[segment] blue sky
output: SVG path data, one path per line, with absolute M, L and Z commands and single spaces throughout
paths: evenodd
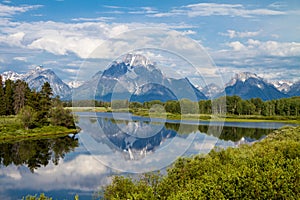
M 204 67 L 201 73 L 205 78 L 207 82 L 213 82 L 220 72 L 225 83 L 236 72 L 248 71 L 256 73 L 265 78 L 274 80 L 278 79 L 299 80 L 300 62 L 300 4 L 299 0 L 281 1 L 265 1 L 253 0 L 240 1 L 236 0 L 228 1 L 199 1 L 185 0 L 149 1 L 111 1 L 49 0 L 37 1 L 39 0 L 15 1 L 4 0 L 0 2 L 0 73 L 9 70 L 13 70 L 20 73 L 25 72 L 37 65 L 42 65 L 47 68 L 51 68 L 66 82 L 76 79 L 78 71 L 83 64 L 95 66 L 97 70 L 104 70 L 109 62 L 116 58 L 117 54 L 107 54 L 103 57 L 91 58 L 91 53 L 98 47 L 102 45 L 100 50 L 107 53 L 113 51 L 117 48 L 117 43 L 112 46 L 102 44 L 122 34 L 145 28 L 164 28 L 177 31 L 185 37 L 193 40 L 201 45 L 216 65 L 214 69 Z M 136 47 L 143 46 L 146 37 L 135 38 Z M 129 47 L 132 41 L 122 39 L 122 45 Z M 173 43 L 175 50 L 181 42 L 175 39 Z M 94 72 L 86 73 L 81 79 L 91 77 Z M 173 71 L 179 70 L 178 66 L 174 65 Z M 171 44 L 168 49 L 173 49 Z M 150 59 L 159 58 L 154 56 Z

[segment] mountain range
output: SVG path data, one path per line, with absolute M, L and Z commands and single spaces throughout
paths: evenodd
M 59 95 L 61 99 L 68 99 L 70 98 L 72 93 L 71 88 L 58 77 L 52 70 L 43 68 L 44 67 L 38 66 L 37 67 L 27 73 L 23 74 L 19 74 L 15 72 L 11 71 L 8 71 L 1 74 L 2 76 L 3 81 L 5 82 L 5 80 L 10 79 L 14 81 L 18 79 L 23 80 L 28 83 L 29 87 L 38 91 L 41 90 L 42 86 L 45 82 L 49 82 L 53 91 L 53 95 L 55 96 Z
M 21 74 L 11 71 L 3 72 L 1 75 L 4 82 L 7 79 L 15 80 L 20 79 L 26 81 L 30 88 L 34 88 L 39 91 L 45 82 L 49 82 L 53 90 L 54 96 L 59 95 L 63 100 L 79 99 L 93 99 L 105 101 L 110 101 L 114 99 L 128 99 L 132 101 L 144 102 L 154 100 L 159 100 L 164 102 L 168 100 L 175 100 L 185 98 L 195 101 L 203 99 L 220 97 L 224 95 L 224 90 L 227 96 L 238 95 L 243 99 L 258 98 L 265 100 L 279 99 L 294 96 L 300 96 L 300 81 L 294 83 L 290 81 L 277 81 L 269 82 L 253 73 L 247 72 L 238 73 L 225 85 L 225 89 L 213 83 L 203 87 L 197 87 L 192 84 L 188 78 L 177 79 L 165 76 L 155 64 L 142 55 L 136 54 L 127 54 L 121 60 L 113 62 L 107 70 L 97 72 L 91 79 L 84 82 L 73 81 L 68 84 L 64 82 L 51 70 L 39 66 L 25 74 Z
M 95 74 L 92 79 L 84 83 L 78 88 L 74 89 L 73 96 L 74 99 L 91 99 L 96 98 L 97 100 L 108 101 L 119 99 L 128 99 L 131 101 L 135 101 L 142 102 L 154 100 L 159 100 L 164 102 L 168 100 L 175 100 L 185 98 L 197 101 L 203 99 L 207 99 L 207 97 L 192 84 L 187 78 L 177 79 L 166 77 L 157 67 L 155 63 L 153 63 L 145 57 L 141 55 L 128 54 L 123 57 L 122 61 L 114 61 L 109 68 L 102 72 L 101 71 Z

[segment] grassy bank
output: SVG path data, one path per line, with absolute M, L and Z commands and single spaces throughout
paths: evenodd
M 230 148 L 223 150 L 212 151 L 207 155 L 198 155 L 192 158 L 179 158 L 171 168 L 169 168 L 166 176 L 162 177 L 158 174 L 147 174 L 137 179 L 133 179 L 129 177 L 117 176 L 114 178 L 112 183 L 104 188 L 104 199 L 300 199 L 300 164 L 299 160 L 300 150 L 300 126 L 296 127 L 285 127 L 269 135 L 263 140 L 252 145 L 243 145 L 238 148 Z
M 79 131 L 75 129 L 69 129 L 65 127 L 57 126 L 44 126 L 39 128 L 29 129 L 24 129 L 20 121 L 17 117 L 13 116 L 10 116 L 6 117 L 0 117 L 0 142 L 6 142 L 12 140 L 29 139 L 36 138 L 40 138 L 54 136 L 71 134 L 75 134 Z

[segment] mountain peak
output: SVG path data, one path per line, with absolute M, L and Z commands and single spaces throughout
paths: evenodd
M 43 66 L 39 65 L 37 66 L 33 69 L 30 71 L 35 73 L 37 72 L 40 72 L 46 70 Z
M 19 74 L 15 72 L 11 71 L 4 72 L 1 74 L 3 78 L 3 82 L 4 81 L 8 79 L 15 81 L 19 79 L 24 81 L 27 82 L 29 87 L 32 88 L 36 89 L 37 91 L 41 90 L 42 86 L 45 82 L 49 82 L 53 91 L 54 95 L 58 95 L 62 98 L 69 98 L 70 94 L 71 94 L 71 90 L 68 85 L 66 85 L 51 69 L 43 68 L 42 66 L 38 66 L 28 72 L 23 74 Z
M 261 79 L 258 75 L 257 77 L 257 74 L 249 72 L 240 72 L 242 73 L 237 73 L 234 78 L 235 78 L 243 82 L 246 82 L 244 81 L 250 78 Z
M 231 96 L 235 95 L 239 96 L 243 99 L 260 98 L 263 100 L 269 100 L 273 99 L 284 98 L 288 96 L 278 90 L 271 84 L 267 82 L 262 78 L 253 73 L 249 72 L 244 72 L 242 73 L 236 74 L 226 86 L 225 90 L 226 94 L 227 95 Z
M 250 78 L 252 78 L 262 80 L 262 78 L 257 75 L 257 74 L 249 72 L 239 72 L 241 73 L 236 73 L 233 78 L 229 81 L 230 82 L 225 85 L 228 86 L 233 86 L 237 81 L 244 82 Z
M 2 81 L 4 82 L 8 79 L 15 81 L 19 79 L 22 79 L 23 78 L 22 75 L 17 73 L 13 71 L 8 71 L 4 72 L 0 75 L 2 75 Z
M 148 59 L 144 56 L 140 54 L 136 54 L 128 53 L 130 54 L 126 54 L 123 58 L 123 62 L 128 65 L 131 66 L 140 66 L 138 65 L 146 66 L 150 64 L 152 64 L 149 59 Z

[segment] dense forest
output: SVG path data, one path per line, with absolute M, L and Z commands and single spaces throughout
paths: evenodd
M 216 114 L 239 115 L 252 115 L 273 116 L 277 115 L 282 116 L 300 116 L 300 97 L 285 98 L 276 100 L 263 101 L 259 98 L 255 98 L 248 100 L 244 100 L 237 96 L 226 96 L 211 100 L 202 100 L 198 102 L 193 102 L 187 99 L 183 99 L 176 101 L 172 101 L 162 102 L 158 100 L 151 101 L 142 103 L 136 102 L 131 102 L 127 100 L 115 100 L 111 102 L 105 102 L 89 100 L 85 100 L 73 102 L 73 106 L 78 107 L 110 107 L 113 109 L 117 109 L 128 108 L 132 111 L 139 109 L 150 109 L 154 104 L 162 105 L 165 111 L 170 113 L 179 114 Z M 70 107 L 72 106 L 72 102 L 64 102 L 64 106 Z
M 64 109 L 62 103 L 58 97 L 53 98 L 52 90 L 49 83 L 45 82 L 42 87 L 41 91 L 31 90 L 26 82 L 20 80 L 14 81 L 7 79 L 4 84 L 3 84 L 1 75 L 0 78 L 0 116 L 6 116 L 17 115 L 26 129 L 51 125 L 58 126 L 64 126 L 70 128 L 75 128 L 73 117 L 70 110 Z

